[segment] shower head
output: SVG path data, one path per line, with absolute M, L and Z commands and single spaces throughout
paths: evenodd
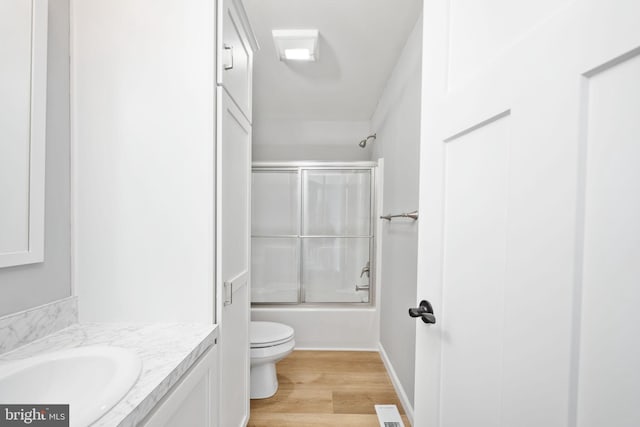
M 369 139 L 377 140 L 376 139 L 376 135 L 378 135 L 374 133 L 374 134 L 368 136 L 364 139 L 360 141 L 358 145 L 362 148 L 365 148 Z

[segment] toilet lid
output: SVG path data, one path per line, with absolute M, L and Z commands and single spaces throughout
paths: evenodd
M 250 327 L 250 339 L 252 348 L 258 348 L 274 346 L 288 341 L 293 337 L 294 333 L 293 328 L 283 324 L 273 322 L 259 321 L 252 321 Z

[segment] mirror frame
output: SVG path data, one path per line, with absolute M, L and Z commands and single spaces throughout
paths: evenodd
M 27 250 L 21 251 L 0 253 L 0 268 L 5 267 L 44 262 L 45 195 L 46 123 L 47 77 L 48 19 L 48 0 L 32 0 L 32 11 L 31 32 L 32 36 L 31 57 L 31 81 L 30 134 L 29 187 L 29 217 L 28 246 Z

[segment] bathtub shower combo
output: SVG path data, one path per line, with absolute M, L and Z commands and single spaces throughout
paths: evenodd
M 252 176 L 252 304 L 267 306 L 283 305 L 307 307 L 315 304 L 371 306 L 374 236 L 373 230 L 374 182 L 375 163 L 326 164 L 262 163 L 254 165 Z M 294 328 L 280 322 L 264 321 L 251 321 L 251 399 L 261 399 L 273 396 L 278 388 L 276 363 L 288 355 L 295 347 Z
M 252 178 L 252 304 L 290 304 L 307 305 L 314 304 L 356 304 L 369 305 L 372 301 L 374 248 L 374 208 L 375 162 L 351 162 L 347 163 L 254 163 Z

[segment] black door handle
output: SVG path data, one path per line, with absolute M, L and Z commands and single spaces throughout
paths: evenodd
M 416 318 L 420 317 L 424 323 L 431 324 L 435 324 L 436 320 L 432 306 L 427 300 L 422 300 L 419 307 L 415 308 L 409 308 L 408 312 L 409 312 L 410 317 Z

